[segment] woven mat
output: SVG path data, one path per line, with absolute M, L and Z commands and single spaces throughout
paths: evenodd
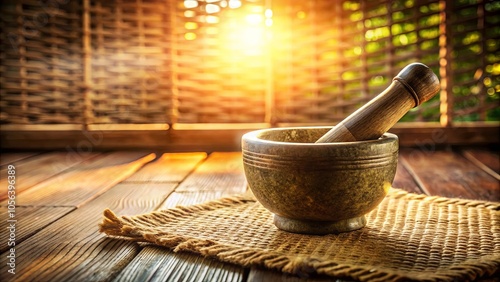
M 152 243 L 179 251 L 190 251 L 224 261 L 245 266 L 261 266 L 299 275 L 321 274 L 364 281 L 435 280 L 462 281 L 492 275 L 500 268 L 500 203 L 433 197 L 407 193 L 398 189 L 393 189 L 376 210 L 367 215 L 368 225 L 357 231 L 335 235 L 316 236 L 288 233 L 277 229 L 272 222 L 272 215 L 250 196 L 241 196 L 225 198 L 203 204 L 158 211 L 142 215 L 117 217 L 112 211 L 106 209 L 100 230 L 113 237 Z

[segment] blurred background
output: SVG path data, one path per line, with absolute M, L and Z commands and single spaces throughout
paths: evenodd
M 1 2 L 0 82 L 2 145 L 8 148 L 37 147 L 26 140 L 40 140 L 42 144 L 58 138 L 71 145 L 81 137 L 65 134 L 71 132 L 127 130 L 134 134 L 155 131 L 178 132 L 163 141 L 175 144 L 175 136 L 187 131 L 195 139 L 202 130 L 241 130 L 264 127 L 335 124 L 385 89 L 394 77 L 407 63 L 421 62 L 431 67 L 441 80 L 441 93 L 421 106 L 410 111 L 401 121 L 408 131 L 420 128 L 465 128 L 497 127 L 500 119 L 500 1 L 483 0 L 433 1 L 399 0 L 395 1 L 263 0 L 113 0 L 51 0 L 47 1 L 21 0 Z M 152 146 L 161 145 L 159 137 L 153 137 Z M 42 139 L 40 132 L 53 136 Z M 240 137 L 236 132 L 231 145 Z

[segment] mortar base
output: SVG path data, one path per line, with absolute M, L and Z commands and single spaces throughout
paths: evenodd
M 345 232 L 353 231 L 361 228 L 366 225 L 366 219 L 364 215 L 359 217 L 352 218 L 338 221 L 316 221 L 306 220 L 292 219 L 284 217 L 278 215 L 274 215 L 274 222 L 275 226 L 282 230 L 293 233 L 310 234 L 316 235 L 335 234 Z

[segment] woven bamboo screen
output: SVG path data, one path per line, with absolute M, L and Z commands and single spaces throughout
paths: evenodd
M 500 1 L 463 0 L 423 1 L 410 0 L 384 1 L 274 0 L 184 1 L 162 0 L 53 0 L 49 1 L 22 0 L 1 2 L 0 84 L 1 105 L 0 124 L 74 124 L 86 126 L 94 124 L 143 124 L 264 123 L 275 125 L 294 123 L 329 124 L 342 119 L 388 86 L 393 76 L 406 64 L 417 61 L 427 64 L 440 76 L 442 87 L 440 95 L 404 116 L 403 121 L 440 121 L 445 126 L 454 121 L 484 121 L 500 119 Z
M 500 88 L 500 60 L 499 47 L 500 1 L 331 1 L 281 1 L 279 6 L 284 8 L 275 10 L 274 19 L 279 30 L 286 30 L 291 32 L 280 33 L 274 50 L 277 54 L 286 53 L 289 57 L 275 56 L 280 64 L 288 67 L 276 70 L 277 119 L 281 122 L 319 122 L 341 119 L 385 88 L 393 77 L 404 65 L 416 61 L 425 63 L 441 76 L 443 87 L 441 94 L 441 110 L 439 96 L 404 116 L 403 121 L 440 121 L 448 123 L 450 118 L 456 121 L 475 120 L 499 120 L 498 104 Z
M 248 123 L 264 121 L 266 87 L 270 78 L 266 72 L 268 55 L 264 45 L 265 36 L 261 21 L 251 22 L 253 17 L 261 17 L 264 13 L 265 5 L 264 1 L 257 0 L 244 3 L 239 2 L 213 1 L 178 1 L 175 5 L 175 21 L 177 28 L 173 36 L 177 44 L 175 54 L 174 65 L 176 76 L 176 89 L 178 96 L 177 122 L 183 123 L 226 122 L 244 122 Z
M 90 59 L 88 105 L 85 117 L 88 123 L 170 123 L 172 114 L 173 92 L 171 59 L 172 41 L 170 35 L 174 30 L 169 23 L 172 13 L 164 1 L 130 0 L 109 1 L 105 0 L 91 0 L 87 9 L 89 17 L 88 23 L 89 29 L 86 34 L 89 38 L 90 48 L 83 50 Z
M 82 43 L 83 39 L 82 26 L 81 3 L 76 2 L 70 2 L 58 9 L 49 6 L 41 7 L 39 1 L 23 1 L 23 3 L 2 1 L 1 6 L 1 41 L 0 48 L 1 67 L 0 71 L 1 95 L 1 111 L 0 118 L 2 123 L 24 124 L 35 123 L 41 124 L 62 123 L 83 123 L 83 92 Z

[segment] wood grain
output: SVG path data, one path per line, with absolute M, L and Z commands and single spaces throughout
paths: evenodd
M 174 129 L 164 130 L 133 130 L 121 131 L 107 130 L 97 131 L 102 137 L 102 142 L 93 145 L 94 150 L 137 150 L 152 149 L 173 152 L 212 151 L 241 151 L 241 138 L 244 133 L 254 130 L 256 126 L 240 126 L 232 124 L 226 128 L 179 130 Z M 500 140 L 500 128 L 498 122 L 488 123 L 483 122 L 465 123 L 454 123 L 452 127 L 443 127 L 438 123 L 430 122 L 422 123 L 412 122 L 410 123 L 398 123 L 388 131 L 398 135 L 401 146 L 417 146 L 422 142 L 435 139 L 436 134 L 444 136 L 440 143 L 459 145 L 498 144 Z M 68 147 L 77 147 L 82 141 L 88 139 L 84 132 L 75 130 L 71 131 L 45 130 L 43 135 L 38 131 L 14 130 L 1 130 L 0 141 L 3 149 L 40 150 L 59 150 Z M 261 127 L 304 126 L 332 125 L 327 123 L 279 123 Z
M 0 273 L 4 276 L 3 281 L 25 281 L 29 280 L 46 281 L 104 281 L 109 280 L 113 277 L 127 264 L 132 260 L 141 248 L 135 243 L 107 238 L 102 234 L 98 232 L 98 224 L 102 219 L 102 213 L 104 209 L 109 208 L 121 215 L 132 215 L 144 213 L 155 209 L 173 190 L 176 185 L 168 183 L 162 184 L 144 183 L 146 184 L 120 184 L 107 191 L 99 197 L 84 205 L 27 239 L 16 247 L 16 254 L 19 259 L 16 268 L 16 275 L 5 276 L 7 272 L 6 257 L 5 253 L 1 255 Z
M 126 268 L 118 275 L 114 281 L 141 281 L 145 282 L 160 281 L 244 281 L 245 274 L 242 267 L 217 261 L 209 258 L 205 258 L 200 256 L 185 252 L 175 253 L 168 249 L 154 246 L 148 246 L 142 250 Z
M 208 154 L 199 152 L 200 153 L 167 153 L 163 154 L 158 158 L 152 162 L 149 163 L 127 179 L 124 182 L 180 182 L 191 172 L 198 163 L 206 158 Z
M 165 209 L 172 208 L 178 206 L 182 206 L 193 205 L 202 203 L 216 199 L 232 195 L 235 193 L 223 191 L 200 191 L 198 192 L 173 192 L 160 207 L 159 209 Z
M 499 151 L 488 150 L 484 149 L 465 149 L 461 151 L 464 157 L 492 176 L 498 180 L 500 180 L 500 160 Z
M 51 177 L 67 170 L 86 160 L 96 157 L 99 153 L 82 154 L 66 152 L 53 152 L 51 153 L 43 154 L 20 160 L 13 163 L 15 167 L 16 185 L 15 184 L 17 194 Z M 3 166 L 0 172 L 0 187 L 7 187 L 7 166 Z M 7 189 L 2 189 L 0 193 L 0 200 L 6 199 L 7 195 Z
M 397 124 L 388 131 L 399 136 L 400 146 L 413 147 L 417 147 L 443 145 L 470 145 L 477 146 L 481 144 L 488 145 L 498 144 L 500 141 L 500 123 L 456 123 L 451 127 L 444 127 L 437 123 L 430 123 L 407 123 Z
M 11 164 L 20 160 L 28 158 L 36 155 L 40 153 L 30 152 L 21 152 L 19 153 L 0 153 L 0 166 Z
M 41 183 L 18 195 L 17 200 L 17 205 L 32 206 L 72 206 L 77 207 L 102 193 L 128 177 L 145 164 L 154 159 L 154 154 L 141 153 L 137 152 L 115 152 L 87 161 L 67 172 L 53 177 L 48 180 Z M 0 205 L 6 205 L 4 200 Z
M 412 63 L 399 72 L 388 88 L 343 120 L 315 142 L 318 143 L 343 142 L 371 140 L 377 139 L 385 133 L 411 109 L 430 99 L 439 92 L 440 88 L 439 80 L 430 68 L 420 63 Z
M 218 281 L 332 281 L 321 276 L 305 277 L 254 267 L 249 269 L 183 252 L 175 253 L 168 249 L 155 246 L 141 247 L 135 243 L 107 238 L 97 232 L 97 225 L 102 219 L 102 213 L 105 208 L 110 208 L 119 215 L 136 215 L 156 209 L 170 208 L 179 205 L 191 205 L 246 191 L 246 183 L 242 170 L 240 153 L 212 153 L 206 159 L 204 154 L 165 154 L 155 159 L 147 153 L 117 152 L 98 156 L 76 165 L 71 169 L 50 178 L 19 195 L 18 200 L 22 202 L 25 195 L 35 206 L 17 206 L 16 210 L 19 221 L 16 247 L 17 263 L 16 276 L 7 275 L 6 252 L 0 254 L 0 281 L 111 281 Z M 464 154 L 470 150 L 423 151 L 415 148 L 401 148 L 397 175 L 392 186 L 415 192 L 424 191 L 431 195 L 449 195 L 462 198 L 491 199 L 499 192 L 498 182 Z M 0 250 L 5 251 L 6 234 L 0 233 Z M 0 213 L 1 226 L 4 230 L 6 211 Z M 474 157 L 486 166 L 487 158 Z M 55 203 L 64 205 L 78 203 L 78 205 L 51 207 Z M 495 156 L 495 152 L 485 151 L 486 155 Z M 133 176 L 116 185 L 121 179 L 125 179 L 129 175 Z
M 416 149 L 404 149 L 401 152 L 403 166 L 408 170 L 425 193 L 429 195 L 436 195 L 448 197 L 453 197 L 494 201 L 500 200 L 500 186 L 498 181 L 490 175 L 479 168 L 462 156 L 450 150 L 432 151 L 424 151 Z
M 71 207 L 24 207 L 20 206 L 15 208 L 15 216 L 14 220 L 16 220 L 15 239 L 16 245 L 22 242 L 27 238 L 33 235 L 40 230 L 75 209 Z M 4 252 L 10 248 L 7 243 L 8 242 L 10 233 L 5 231 L 8 225 L 7 221 L 9 218 L 9 209 L 4 208 L 0 214 L 1 228 L 2 232 L 0 232 L 0 252 Z
M 146 246 L 137 256 L 123 271 L 116 279 L 116 281 L 243 281 L 246 269 L 229 264 L 201 257 L 197 255 L 188 253 L 174 253 L 168 249 L 151 246 Z M 246 188 L 245 182 L 238 174 L 242 174 L 240 163 L 241 153 L 213 153 L 176 189 L 158 209 L 170 208 L 180 205 L 190 205 L 197 204 L 212 200 L 238 192 L 244 192 Z M 193 187 L 191 183 L 203 183 L 198 187 Z M 190 183 L 187 189 L 183 186 L 186 182 Z M 149 176 L 155 178 L 154 174 Z
M 177 192 L 194 191 L 230 191 L 234 193 L 240 193 L 246 191 L 246 181 L 243 170 L 242 158 L 240 152 L 228 152 L 226 153 L 216 152 L 209 155 L 208 159 L 199 166 L 196 169 L 187 179 L 182 182 L 180 186 L 176 190 Z
M 247 282 L 273 281 L 290 282 L 324 282 L 328 281 L 343 282 L 347 282 L 351 280 L 332 279 L 332 277 L 328 277 L 317 275 L 311 277 L 307 276 L 294 275 L 282 273 L 275 270 L 267 269 L 256 267 L 252 267 L 249 274 Z
M 423 192 L 415 181 L 411 175 L 402 164 L 401 158 L 403 157 L 399 156 L 395 178 L 393 182 L 392 187 L 399 188 L 412 193 L 422 194 Z

